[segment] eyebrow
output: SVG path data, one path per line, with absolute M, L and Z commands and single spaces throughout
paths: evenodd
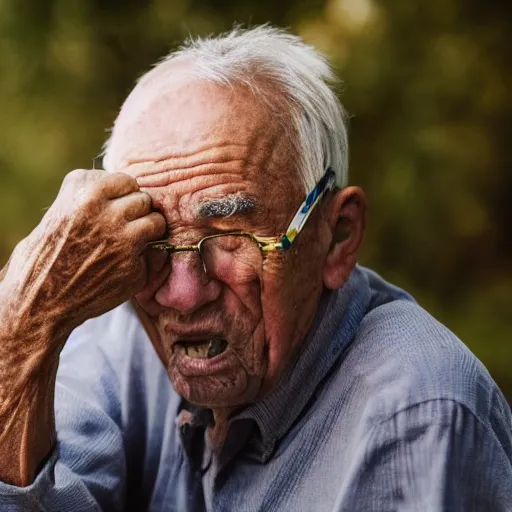
M 231 194 L 221 198 L 209 199 L 203 200 L 198 206 L 197 213 L 202 218 L 227 218 L 235 215 L 251 213 L 258 209 L 258 202 L 251 196 L 244 195 L 237 193 L 239 194 Z

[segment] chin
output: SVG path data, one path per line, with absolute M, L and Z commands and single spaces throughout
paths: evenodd
M 250 404 L 255 400 L 261 387 L 262 379 L 257 377 L 249 377 L 245 371 L 239 371 L 230 375 L 200 376 L 184 376 L 175 370 L 171 369 L 168 373 L 175 391 L 182 397 L 189 402 L 198 406 L 211 409 L 218 408 L 234 408 Z

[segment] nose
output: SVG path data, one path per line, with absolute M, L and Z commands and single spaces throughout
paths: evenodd
M 205 304 L 215 301 L 220 296 L 222 288 L 222 284 L 218 281 L 210 279 L 208 275 L 204 272 L 203 266 L 199 255 L 191 252 L 185 252 L 172 255 L 172 269 L 168 277 L 159 290 L 155 293 L 155 299 L 161 306 L 173 309 L 182 314 L 190 314 L 201 308 Z

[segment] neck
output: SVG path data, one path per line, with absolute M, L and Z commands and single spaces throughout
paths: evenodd
M 209 441 L 216 452 L 220 450 L 226 439 L 228 431 L 228 421 L 234 410 L 234 408 L 216 408 L 212 410 L 214 422 L 208 429 L 207 433 Z

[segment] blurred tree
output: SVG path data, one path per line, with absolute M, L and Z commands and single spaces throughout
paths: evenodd
M 425 0 L 420 2 L 373 0 L 248 0 L 233 2 L 222 0 L 48 0 L 0 1 L 0 136 L 0 264 L 5 262 L 15 243 L 32 229 L 55 196 L 64 174 L 75 167 L 91 167 L 122 102 L 138 76 L 186 36 L 230 29 L 234 21 L 252 25 L 269 21 L 292 29 L 330 55 L 345 83 L 341 98 L 351 114 L 352 182 L 362 183 L 370 198 L 369 230 L 362 261 L 414 293 L 420 302 L 457 333 L 485 363 L 507 394 L 512 398 L 512 352 L 511 333 L 512 271 L 510 224 L 512 209 L 508 199 L 512 185 L 509 120 L 512 113 L 511 76 L 512 48 L 507 41 L 512 22 L 512 3 L 495 0 Z

